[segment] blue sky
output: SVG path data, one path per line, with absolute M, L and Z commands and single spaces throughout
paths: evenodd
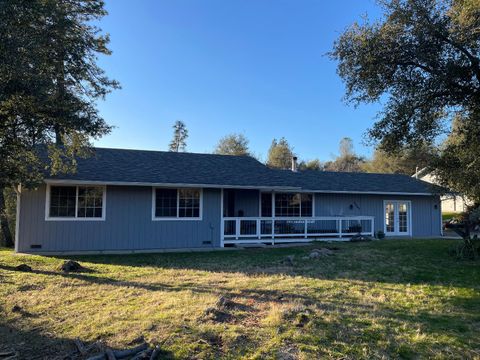
M 353 138 L 356 151 L 368 156 L 373 150 L 362 145 L 363 134 L 373 123 L 379 105 L 367 105 L 356 108 L 343 103 L 344 86 L 336 73 L 336 64 L 325 55 L 332 47 L 333 42 L 346 27 L 366 13 L 371 17 L 379 17 L 379 10 L 373 0 L 154 0 L 107 0 L 106 7 L 110 14 L 101 20 L 101 26 L 111 37 L 112 56 L 100 58 L 100 63 L 109 76 L 121 82 L 123 88 L 107 96 L 106 100 L 99 102 L 100 113 L 116 129 L 94 145 L 108 147 L 166 150 L 172 135 L 172 125 L 177 119 L 185 122 L 189 130 L 187 150 L 193 152 L 211 152 L 220 137 L 233 132 L 242 133 L 248 137 L 253 153 L 265 158 L 272 139 L 285 136 L 301 159 L 314 159 L 329 160 L 337 151 L 340 138 L 347 136 Z

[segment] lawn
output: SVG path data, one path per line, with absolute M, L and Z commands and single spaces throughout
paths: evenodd
M 310 359 L 321 358 L 354 359 L 397 358 L 480 358 L 480 262 L 459 261 L 448 255 L 448 250 L 455 244 L 455 240 L 383 240 L 364 243 L 319 243 L 297 248 L 256 249 L 223 252 L 74 257 L 90 272 L 65 274 L 57 269 L 65 258 L 17 255 L 6 249 L 0 250 L 0 347 L 19 350 L 22 358 L 50 358 L 74 351 L 73 339 L 79 338 L 87 344 L 100 339 L 112 347 L 126 348 L 143 336 L 149 343 L 161 345 L 165 358 L 216 359 Z M 313 259 L 303 259 L 312 248 L 335 247 L 334 255 Z M 33 273 L 15 271 L 14 267 L 24 262 L 34 269 Z M 221 295 L 230 300 L 228 306 L 220 307 L 216 304 Z M 287 255 L 295 255 L 293 266 L 284 261 Z

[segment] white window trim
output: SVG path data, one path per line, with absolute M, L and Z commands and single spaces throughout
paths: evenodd
M 151 209 L 152 221 L 199 221 L 203 220 L 203 188 L 185 187 L 152 187 L 152 205 Z M 177 217 L 155 217 L 156 197 L 156 189 L 173 189 L 177 191 Z M 199 190 L 200 195 L 199 202 L 199 217 L 179 217 L 179 189 L 190 189 Z
M 47 184 L 46 187 L 45 215 L 45 221 L 106 221 L 106 196 L 107 188 L 105 185 L 101 186 L 95 184 L 91 185 L 85 184 L 78 185 L 70 184 Z M 50 217 L 50 200 L 51 186 L 76 187 L 75 212 L 75 217 Z M 103 192 L 102 197 L 102 217 L 78 217 L 78 191 L 79 187 L 97 187 L 102 188 Z
M 383 203 L 383 214 L 384 234 L 387 236 L 412 236 L 412 230 L 413 226 L 412 221 L 412 204 L 411 200 L 403 200 L 399 199 L 401 200 L 384 200 Z M 391 203 L 395 204 L 400 203 L 407 203 L 408 205 L 408 232 L 387 232 L 386 215 L 385 213 L 386 209 L 386 205 L 387 203 Z M 394 210 L 394 225 L 397 221 L 397 219 Z
M 315 217 L 315 202 L 316 200 L 315 193 L 309 192 L 284 191 L 278 191 L 274 192 L 266 191 L 260 191 L 259 194 L 259 216 L 262 217 L 262 208 L 261 199 L 262 193 L 268 193 L 272 195 L 271 197 L 272 203 L 272 218 L 276 218 L 275 209 L 275 194 L 278 193 L 285 193 L 304 194 L 308 194 L 312 195 L 312 216 L 304 216 L 302 215 L 298 217 L 306 218 Z M 222 214 L 223 216 L 223 211 Z

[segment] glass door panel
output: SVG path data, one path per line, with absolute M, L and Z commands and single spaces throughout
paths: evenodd
M 398 219 L 399 217 L 398 223 L 399 221 L 398 228 L 398 232 L 404 234 L 409 232 L 408 221 L 408 203 L 403 202 L 399 202 L 398 205 Z
M 388 235 L 410 235 L 410 202 L 406 201 L 385 201 L 385 233 Z
M 395 209 L 394 203 L 386 203 L 385 210 L 385 216 L 386 232 L 389 233 L 394 233 L 395 231 L 395 214 L 394 207 Z

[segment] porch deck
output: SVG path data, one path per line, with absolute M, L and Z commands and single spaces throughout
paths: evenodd
M 368 216 L 343 216 L 341 217 L 224 217 L 222 220 L 222 244 L 252 243 L 280 243 L 310 241 L 318 239 L 337 239 L 339 240 L 351 237 L 358 234 L 369 236 L 374 236 L 374 217 Z

